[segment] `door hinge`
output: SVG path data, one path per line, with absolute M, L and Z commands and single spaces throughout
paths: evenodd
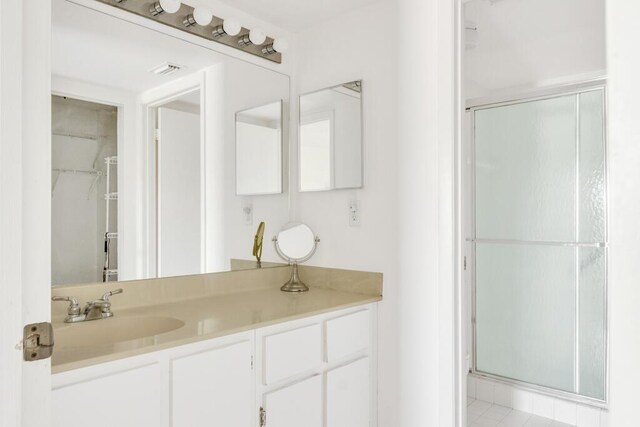
M 154 139 L 156 143 L 160 141 L 160 129 L 158 128 L 157 127 L 154 131 Z
M 26 361 L 35 361 L 50 358 L 53 352 L 54 340 L 53 329 L 51 323 L 45 322 L 40 323 L 30 324 L 23 327 L 23 359 Z
M 266 425 L 266 412 L 263 407 L 260 407 L 259 412 L 259 427 L 265 427 Z
M 464 256 L 463 263 L 463 268 L 466 272 L 467 266 L 467 258 L 468 257 Z
M 255 356 L 251 355 L 251 368 L 253 371 L 254 367 L 254 357 Z

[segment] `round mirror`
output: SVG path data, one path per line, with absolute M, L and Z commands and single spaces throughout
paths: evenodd
M 304 260 L 305 258 L 313 253 L 316 244 L 314 235 L 311 229 L 305 224 L 289 224 L 279 232 L 276 242 L 280 251 L 284 256 L 287 261 L 297 261 Z
M 276 251 L 280 257 L 292 265 L 292 274 L 291 278 L 280 290 L 287 292 L 305 292 L 310 289 L 299 279 L 297 265 L 298 263 L 306 261 L 312 257 L 316 250 L 319 238 L 315 236 L 310 227 L 305 224 L 297 223 L 293 223 L 285 226 L 273 239 Z

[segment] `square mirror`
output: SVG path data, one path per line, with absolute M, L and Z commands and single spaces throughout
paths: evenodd
M 282 192 L 282 129 L 283 103 L 281 99 L 280 101 L 238 112 L 236 114 L 236 195 L 249 195 L 276 194 Z
M 362 102 L 362 81 L 353 81 L 300 96 L 299 155 L 299 191 L 324 191 L 328 190 L 361 188 L 363 184 Z

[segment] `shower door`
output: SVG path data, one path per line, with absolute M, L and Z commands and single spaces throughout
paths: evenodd
M 606 400 L 606 270 L 607 258 L 604 88 L 596 88 L 577 93 L 473 109 L 474 199 L 473 238 L 475 290 L 474 331 L 475 340 L 474 369 L 476 373 L 578 395 L 597 400 Z

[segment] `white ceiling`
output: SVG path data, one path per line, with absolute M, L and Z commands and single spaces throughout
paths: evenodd
M 226 56 L 213 51 L 131 23 L 105 15 L 90 9 L 62 0 L 53 0 L 52 53 L 52 74 L 138 93 L 219 62 L 230 59 Z M 148 71 L 166 61 L 185 66 L 183 70 L 167 76 L 158 76 Z
M 221 0 L 226 4 L 291 32 L 298 32 L 369 4 L 375 3 L 381 0 Z M 199 0 L 202 4 L 207 1 Z M 195 4 L 198 0 L 192 0 Z
M 605 0 L 471 0 L 465 3 L 465 17 L 467 24 L 477 27 L 477 31 L 466 30 L 467 39 L 476 46 L 465 51 L 465 66 L 468 89 L 482 97 L 486 91 L 493 91 L 511 87 L 544 85 L 556 81 L 578 79 L 591 73 L 598 73 L 606 68 L 605 53 Z

